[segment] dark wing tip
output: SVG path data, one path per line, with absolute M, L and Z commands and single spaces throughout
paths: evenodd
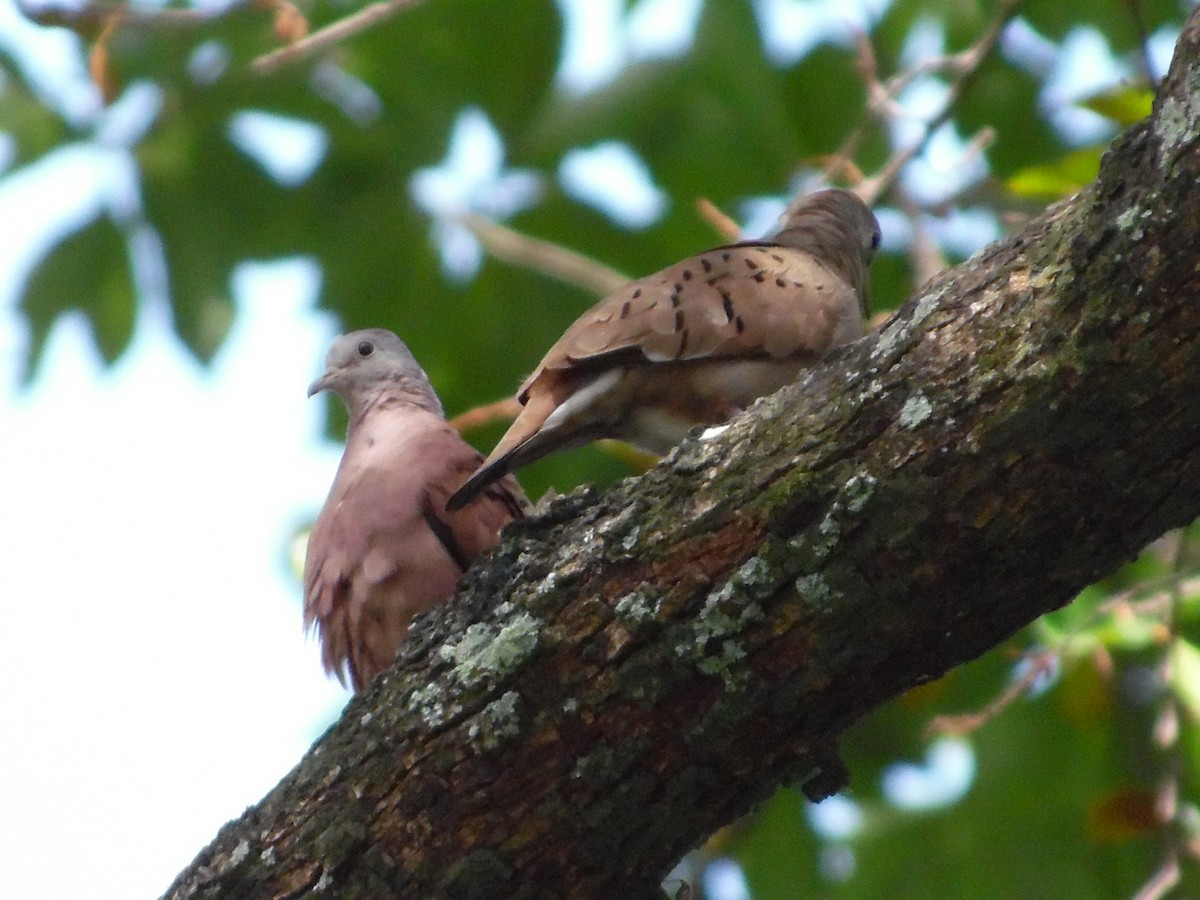
M 516 520 L 524 518 L 532 512 L 533 506 L 525 496 L 520 486 L 510 472 L 497 479 L 485 487 L 481 493 L 502 506 L 509 516 L 510 520 Z
M 445 509 L 452 512 L 462 508 L 474 499 L 493 482 L 507 474 L 508 469 L 503 464 L 502 459 L 491 465 L 484 464 L 473 474 L 451 495 L 446 504 Z

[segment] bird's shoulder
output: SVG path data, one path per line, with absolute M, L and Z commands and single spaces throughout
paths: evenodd
M 609 366 L 727 357 L 755 358 L 824 353 L 844 315 L 859 309 L 854 289 L 809 252 L 763 242 L 747 242 L 721 247 L 693 257 L 630 284 L 597 303 L 568 329 L 521 388 L 522 397 L 538 380 L 553 380 L 560 374 Z

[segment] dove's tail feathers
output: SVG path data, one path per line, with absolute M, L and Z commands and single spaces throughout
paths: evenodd
M 520 466 L 544 454 L 548 449 L 532 457 L 524 452 L 529 444 L 537 438 L 544 422 L 553 410 L 553 403 L 549 398 L 535 397 L 531 398 L 492 452 L 476 471 L 452 494 L 446 505 L 447 510 L 454 511 L 462 508 L 494 482 Z
M 451 497 L 446 507 L 450 511 L 460 509 L 496 479 L 552 453 L 577 447 L 610 433 L 612 422 L 611 397 L 625 375 L 624 370 L 617 368 L 587 379 L 545 379 L 546 383 L 528 392 L 523 410 L 482 465 Z
M 490 487 L 494 483 L 518 468 L 544 456 L 556 449 L 556 445 L 546 440 L 540 432 L 536 432 L 507 449 L 504 441 L 451 496 L 446 504 L 446 509 L 451 512 L 461 509 Z
M 450 498 L 446 505 L 447 510 L 452 511 L 462 508 L 494 482 L 511 472 L 553 453 L 581 446 L 601 436 L 604 431 L 602 424 L 567 420 L 554 414 L 563 407 L 556 407 L 553 398 L 546 396 L 530 397 L 529 404 L 480 467 Z
M 491 484 L 511 471 L 511 466 L 507 465 L 507 459 L 498 458 L 494 461 L 482 464 L 449 498 L 445 505 L 446 510 L 452 512 L 461 509 L 474 499 Z

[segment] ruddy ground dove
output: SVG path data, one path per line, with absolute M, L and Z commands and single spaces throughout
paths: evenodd
M 404 343 L 387 329 L 369 329 L 338 337 L 328 353 L 324 374 L 309 387 L 309 395 L 331 389 L 345 402 L 350 418 L 345 450 L 329 495 L 313 527 L 308 544 L 304 576 L 304 622 L 319 631 L 324 669 L 360 691 L 392 661 L 415 613 L 449 597 L 460 575 L 477 555 L 497 543 L 500 528 L 526 511 L 528 502 L 512 477 L 491 482 L 474 500 L 449 513 L 446 500 L 478 466 L 482 458 L 446 422 L 440 402 L 427 377 Z
M 450 498 L 448 509 L 460 509 L 496 479 L 543 456 L 600 438 L 619 438 L 656 454 L 664 454 L 695 426 L 724 422 L 759 398 L 795 380 L 800 370 L 835 348 L 864 335 L 869 298 L 867 268 L 881 239 L 877 220 L 862 200 L 851 191 L 832 189 L 811 194 L 790 209 L 774 237 L 718 247 L 633 282 L 599 302 L 571 325 L 517 392 L 522 411 L 479 470 Z

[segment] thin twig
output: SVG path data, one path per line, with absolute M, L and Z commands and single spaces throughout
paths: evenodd
M 251 70 L 257 75 L 268 75 L 286 65 L 300 61 L 360 33 L 399 12 L 419 4 L 423 0 L 383 0 L 365 7 L 352 15 L 334 22 L 298 41 L 258 57 L 250 65 Z
M 608 294 L 630 281 L 628 276 L 591 258 L 551 242 L 534 238 L 494 222 L 474 212 L 466 212 L 456 219 L 477 237 L 486 251 L 498 259 L 541 273 L 602 296 Z
M 706 197 L 701 197 L 696 201 L 695 206 L 698 213 L 714 230 L 723 239 L 731 241 L 737 240 L 741 234 L 741 230 L 735 221 Z
M 922 223 L 921 209 L 906 190 L 901 189 L 897 191 L 899 208 L 908 220 L 912 229 L 912 239 L 909 243 L 909 255 L 913 268 L 913 283 L 918 286 L 923 285 L 942 270 L 946 265 L 946 259 L 937 243 L 932 237 Z
M 963 51 L 927 61 L 901 73 L 882 83 L 878 80 L 874 52 L 865 36 L 859 40 L 859 69 L 863 74 L 869 99 L 867 117 L 843 142 L 826 167 L 826 177 L 841 170 L 846 160 L 852 157 L 873 125 L 896 115 L 895 103 L 900 93 L 919 75 L 934 72 L 945 72 L 952 76 L 945 102 L 940 110 L 925 123 L 921 138 L 893 154 L 880 172 L 864 181 L 857 190 L 867 203 L 873 203 L 892 186 L 903 166 L 922 150 L 935 131 L 950 118 L 957 103 L 997 44 L 1005 26 L 1016 13 L 1023 0 L 1002 0 L 997 7 L 996 14 L 976 42 Z
M 1166 896 L 1179 882 L 1181 876 L 1178 859 L 1169 859 L 1158 870 L 1133 896 L 1133 900 L 1157 900 Z
M 475 407 L 462 413 L 450 420 L 451 426 L 461 433 L 473 430 L 499 420 L 511 421 L 520 413 L 522 406 L 513 396 L 512 397 Z
M 938 716 L 931 721 L 925 730 L 928 735 L 946 734 L 963 735 L 972 733 L 1002 712 L 1017 699 L 1033 687 L 1038 677 L 1049 671 L 1065 654 L 1073 636 L 1069 636 L 1054 649 L 1033 651 L 1026 654 L 1029 664 L 1028 670 L 979 712 Z M 1167 617 L 1174 623 L 1178 605 L 1184 593 L 1190 593 L 1188 586 L 1195 585 L 1190 568 L 1192 561 L 1183 557 L 1187 534 L 1180 534 L 1180 544 L 1176 545 L 1173 561 L 1174 572 L 1163 579 L 1170 585 L 1168 594 L 1157 594 L 1152 598 L 1141 598 L 1141 588 L 1136 587 L 1118 592 L 1104 599 L 1076 627 L 1080 632 L 1102 616 L 1117 615 L 1124 609 L 1138 615 L 1143 611 L 1134 604 L 1169 598 L 1172 605 Z
M 89 75 L 100 93 L 104 103 L 109 103 L 115 98 L 118 89 L 112 71 L 109 47 L 112 37 L 125 21 L 125 7 L 117 6 L 100 29 L 88 56 L 88 69 Z
M 1051 671 L 1058 658 L 1057 651 L 1039 651 L 1028 655 L 1029 666 L 1025 673 L 996 698 L 976 713 L 937 716 L 926 726 L 926 734 L 930 736 L 937 735 L 964 736 L 972 733 L 994 718 L 1031 689 L 1039 678 Z

